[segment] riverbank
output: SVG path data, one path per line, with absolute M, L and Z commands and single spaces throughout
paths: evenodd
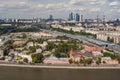
M 64 69 L 54 68 L 32 68 L 16 67 L 10 67 L 0 66 L 0 80 L 119 80 L 120 78 L 119 73 L 120 75 L 120 69 L 72 69 L 74 68 L 70 69 L 62 68 Z
M 85 66 L 74 66 L 70 65 L 72 66 L 62 65 L 30 65 L 16 64 L 0 64 L 0 67 L 13 67 L 26 68 L 48 68 L 55 69 L 53 68 L 58 69 L 120 69 L 120 66 L 119 65 L 115 66 L 116 65 L 110 66 L 89 66 L 91 67 L 87 66 L 83 67 Z

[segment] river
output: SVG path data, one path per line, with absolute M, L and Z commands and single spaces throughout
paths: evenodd
M 2 67 L 1 65 L 0 70 L 0 80 L 120 80 L 120 69 L 62 69 L 64 68 L 59 69 L 55 68 L 57 69 L 51 68 L 29 68 L 25 67 L 27 68 L 19 67 Z

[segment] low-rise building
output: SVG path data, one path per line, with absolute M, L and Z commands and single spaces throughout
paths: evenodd
M 71 59 L 75 61 L 81 61 L 79 60 L 84 58 L 84 55 L 80 52 L 76 51 L 78 52 L 72 51 L 74 50 L 70 50 L 69 54 Z
M 38 49 L 36 49 L 36 53 L 42 53 L 42 49 L 40 48 Z
M 28 59 L 28 62 L 32 62 L 32 60 L 31 55 L 27 55 L 23 54 L 22 55 L 21 53 L 17 55 L 23 58 L 23 59 L 26 58 Z
M 48 42 L 60 42 L 62 40 L 58 39 L 49 39 Z
M 28 49 L 29 47 L 33 47 L 34 45 L 34 43 L 32 42 L 28 42 L 27 45 Z
M 1 24 L 0 26 L 12 26 L 12 24 Z
M 47 58 L 44 60 L 44 64 L 69 64 L 68 57 L 67 59 L 63 58 L 65 59 L 60 58 L 60 59 L 52 55 L 51 56 Z
M 85 44 L 84 46 L 84 50 L 88 51 L 89 52 L 97 51 L 101 51 L 103 48 L 97 45 L 93 44 Z
M 57 37 L 57 35 L 52 33 L 46 32 L 40 32 L 41 37 L 45 38 L 43 37 L 48 38 L 52 38 L 50 37 L 54 38 L 52 37 Z
M 113 60 L 110 58 L 112 57 L 102 57 L 101 60 L 101 62 L 105 62 Z
M 3 56 L 3 51 L 4 50 L 0 49 L 0 56 Z
M 105 62 L 107 63 L 105 64 L 115 65 L 119 64 L 119 61 L 115 60 L 110 60 Z
M 98 51 L 93 51 L 92 53 L 94 57 L 103 56 L 103 53 L 102 53 Z
M 27 42 L 27 40 L 15 40 L 13 43 L 14 46 L 22 46 L 26 44 Z
M 32 36 L 34 38 L 41 38 L 41 37 L 40 33 L 33 33 Z
M 117 60 L 113 60 L 109 57 L 102 57 L 101 61 L 103 64 L 107 64 L 114 65 L 119 64 L 119 61 Z

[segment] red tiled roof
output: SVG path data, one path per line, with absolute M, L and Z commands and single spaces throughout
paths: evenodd
M 71 56 L 75 58 L 84 58 L 84 55 L 83 54 L 79 52 L 75 52 L 72 50 L 71 49 L 70 54 Z
M 72 50 L 70 50 L 70 54 L 74 54 L 74 51 Z

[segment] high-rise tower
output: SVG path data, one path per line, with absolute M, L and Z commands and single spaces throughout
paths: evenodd
M 77 12 L 75 18 L 76 21 L 80 21 L 80 16 Z
M 69 18 L 70 22 L 72 20 L 74 20 L 74 16 L 72 12 L 69 14 Z
M 50 15 L 49 18 L 51 22 L 53 19 L 53 15 Z
M 81 15 L 81 22 L 83 22 L 83 15 Z

